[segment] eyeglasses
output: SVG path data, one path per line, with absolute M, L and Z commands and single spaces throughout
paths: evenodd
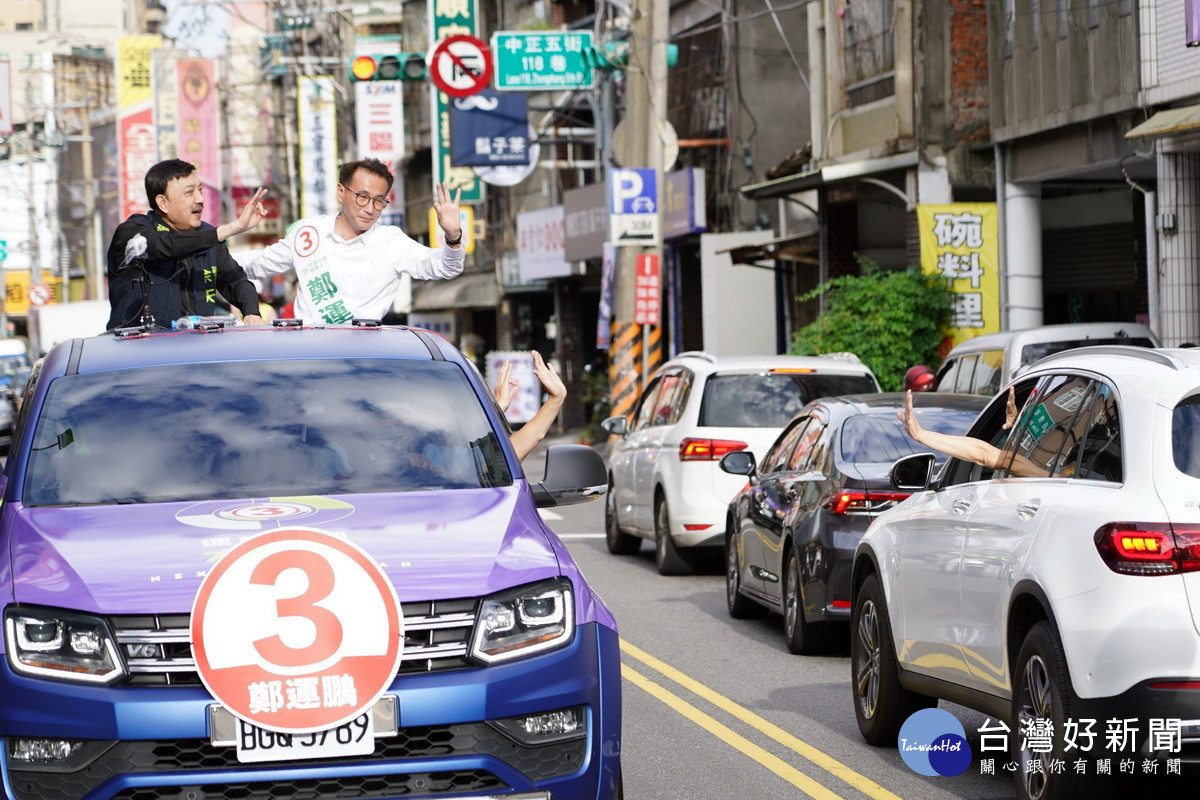
M 383 197 L 374 197 L 366 193 L 354 191 L 342 184 L 341 184 L 344 189 L 354 195 L 357 201 L 358 207 L 365 207 L 369 204 L 373 204 L 375 211 L 382 211 L 388 204 L 388 200 Z

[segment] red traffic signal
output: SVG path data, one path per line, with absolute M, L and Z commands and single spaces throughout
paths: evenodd
M 426 76 L 426 66 L 424 53 L 399 53 L 384 55 L 357 55 L 350 60 L 348 67 L 351 82 L 368 81 L 423 80 Z

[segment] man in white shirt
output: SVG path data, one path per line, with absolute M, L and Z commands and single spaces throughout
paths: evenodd
M 394 226 L 377 224 L 393 182 L 393 176 L 383 163 L 372 158 L 344 164 L 340 169 L 337 196 L 341 208 L 337 214 L 300 219 L 280 241 L 264 249 L 239 254 L 237 260 L 250 278 L 262 279 L 294 269 L 297 275 L 295 316 L 310 324 L 341 324 L 355 318 L 380 319 L 390 310 L 404 273 L 418 279 L 452 278 L 463 272 L 464 258 L 458 191 L 452 199 L 446 184 L 437 184 L 434 206 L 445 246 L 441 248 L 425 247 Z

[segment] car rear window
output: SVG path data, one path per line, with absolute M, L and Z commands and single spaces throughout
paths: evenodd
M 140 368 L 62 377 L 52 383 L 34 433 L 22 498 L 28 506 L 110 504 L 257 497 L 474 488 L 512 484 L 512 480 L 496 435 L 466 375 L 454 364 L 393 359 L 253 361 Z
M 1110 338 L 1096 338 L 1037 343 L 1024 346 L 1021 351 L 1020 366 L 1031 364 L 1047 356 L 1068 350 L 1087 346 L 1110 345 L 1123 345 L 1153 348 L 1154 344 L 1150 339 L 1143 337 L 1114 337 Z
M 847 419 L 842 426 L 841 443 L 841 454 L 844 461 L 859 464 L 889 464 L 905 456 L 917 453 L 935 452 L 939 463 L 945 459 L 944 455 L 920 444 L 907 435 L 901 422 L 893 411 L 885 413 L 859 414 Z M 918 421 L 925 429 L 940 433 L 957 435 L 965 433 L 977 416 L 976 412 L 947 409 L 930 409 L 915 409 Z
M 1172 426 L 1172 449 L 1174 462 L 1177 469 L 1190 476 L 1200 478 L 1200 394 L 1188 398 L 1179 403 L 1173 411 Z
M 876 392 L 878 388 L 872 377 L 865 375 L 844 375 L 813 373 L 777 373 L 765 372 L 753 374 L 717 374 L 709 377 L 705 385 L 699 417 L 699 425 L 717 427 L 782 427 L 810 401 L 827 396 Z

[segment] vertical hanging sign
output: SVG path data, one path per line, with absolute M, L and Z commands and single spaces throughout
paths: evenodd
M 13 133 L 11 89 L 11 66 L 9 61 L 0 60 L 0 135 L 7 135 Z
M 177 120 L 176 124 L 177 150 L 180 158 L 195 165 L 204 188 L 206 201 L 204 205 L 203 221 L 215 226 L 220 224 L 222 208 L 219 199 L 221 195 L 220 165 L 218 157 L 218 113 L 214 61 L 210 59 L 184 59 L 177 62 Z
M 953 314 L 947 332 L 952 346 L 980 334 L 999 331 L 1000 318 L 999 283 L 999 254 L 997 212 L 995 203 L 960 203 L 944 205 L 919 205 L 917 209 L 920 232 L 921 265 L 924 272 L 936 274 L 945 279 L 948 287 L 953 293 Z
M 483 201 L 483 182 L 470 167 L 452 167 L 451 162 L 450 96 L 430 83 L 430 94 L 432 129 L 432 177 L 433 183 L 446 182 L 452 191 L 461 189 L 461 204 L 477 204 Z M 430 40 L 429 48 L 432 53 L 438 43 L 450 36 L 461 35 L 475 36 L 478 32 L 476 0 L 429 0 Z
M 157 36 L 132 36 L 118 38 L 116 63 L 118 112 L 117 112 L 120 220 L 145 210 L 147 205 L 144 188 L 144 175 L 157 160 L 157 141 L 155 133 L 151 70 L 151 51 L 161 46 L 161 38 Z
M 301 217 L 329 214 L 334 211 L 334 187 L 337 182 L 335 100 L 336 88 L 333 79 L 327 76 L 298 76 L 298 115 L 300 155 Z
M 656 254 L 639 254 L 636 259 L 635 288 L 635 315 L 634 320 L 635 324 L 660 326 L 661 282 L 660 257 Z

